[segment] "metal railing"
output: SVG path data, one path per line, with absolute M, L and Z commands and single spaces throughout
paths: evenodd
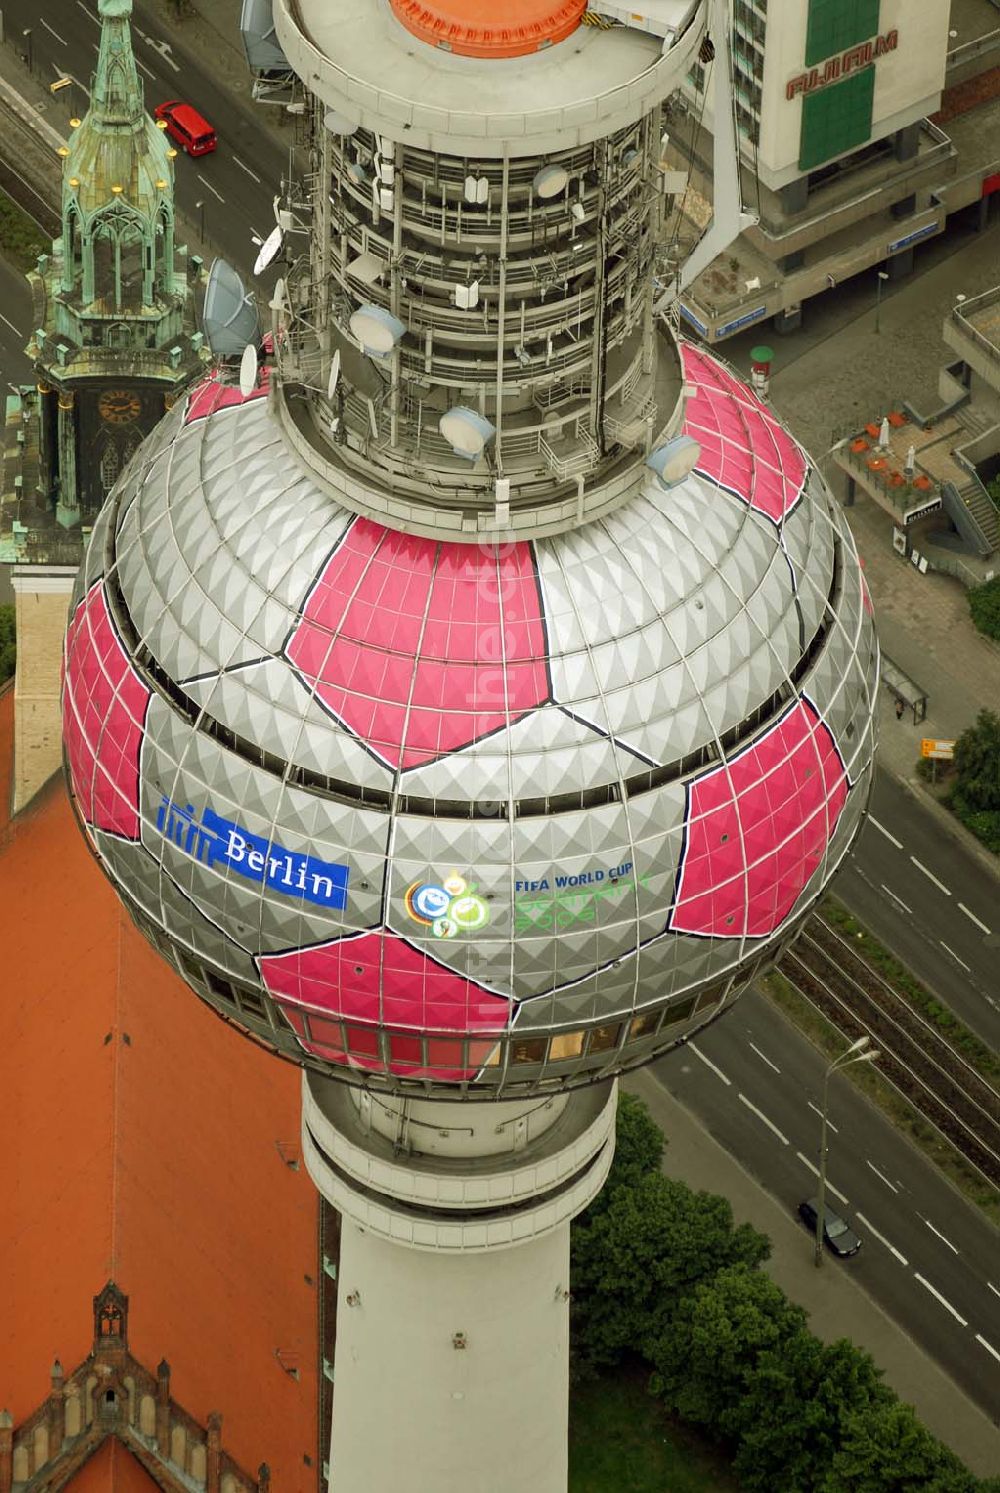
M 949 317 L 964 335 L 968 336 L 985 355 L 992 361 L 1000 363 L 1000 347 L 976 328 L 970 321 L 970 315 L 989 306 L 1000 303 L 1000 287 L 995 287 L 978 296 L 966 300 L 959 306 L 953 307 Z

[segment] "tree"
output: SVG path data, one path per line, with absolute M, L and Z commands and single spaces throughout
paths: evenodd
M 613 1162 L 605 1185 L 588 1212 L 595 1213 L 603 1211 L 616 1188 L 623 1186 L 633 1187 L 646 1175 L 660 1171 L 665 1143 L 663 1133 L 652 1118 L 646 1105 L 635 1097 L 620 1089 L 617 1109 L 615 1150 Z
M 769 1240 L 746 1223 L 734 1228 L 731 1207 L 723 1197 L 694 1190 L 657 1172 L 646 1172 L 634 1186 L 619 1186 L 612 1191 L 606 1206 L 594 1216 L 578 1221 L 573 1235 L 572 1272 L 574 1349 L 587 1365 L 614 1364 L 627 1349 L 650 1356 L 681 1303 L 698 1284 L 718 1271 L 737 1264 L 751 1269 L 769 1256 Z
M 15 607 L 11 604 L 0 605 L 0 685 L 14 674 L 16 665 Z
M 975 1493 L 981 1485 L 953 1453 L 934 1438 L 918 1420 L 911 1406 L 896 1401 L 857 1410 L 846 1420 L 841 1442 L 818 1489 L 818 1493 Z
M 1000 576 L 968 591 L 968 598 L 971 616 L 976 628 L 988 637 L 1000 640 Z
M 952 796 L 966 812 L 1000 812 L 1000 715 L 988 709 L 981 709 L 976 722 L 961 734 L 955 744 L 954 766 L 957 776 L 957 783 Z

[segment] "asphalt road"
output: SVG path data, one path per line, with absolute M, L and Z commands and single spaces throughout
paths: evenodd
M 174 36 L 167 38 L 159 21 L 138 4 L 132 27 L 136 58 L 144 84 L 147 109 L 174 97 L 190 102 L 217 128 L 219 144 L 215 154 L 191 160 L 181 151 L 176 158 L 176 197 L 178 209 L 201 240 L 197 248 L 222 254 L 243 274 L 248 276 L 256 254 L 250 230 L 265 236 L 273 225 L 272 200 L 288 170 L 287 155 L 254 121 L 250 107 L 220 88 L 211 73 L 211 58 L 194 57 Z M 42 17 L 37 0 L 4 0 L 3 11 L 7 45 L 14 44 L 24 57 L 28 44 L 23 32 L 29 27 L 32 73 L 46 86 L 59 77 L 71 77 L 74 86 L 55 96 L 44 115 L 55 128 L 67 132 L 71 108 L 83 108 L 97 56 L 100 29 L 96 0 L 50 0 Z
M 3 393 L 7 393 L 6 383 L 34 383 L 35 371 L 23 350 L 31 331 L 31 298 L 27 282 L 21 274 L 0 257 L 0 376 L 3 382 Z
M 842 1262 L 828 1254 L 823 1269 L 854 1272 L 863 1286 L 990 1416 L 1000 1420 L 1000 1251 L 997 1233 L 847 1080 L 835 1075 L 830 1084 L 828 1155 L 829 1205 L 849 1218 L 864 1241 L 859 1255 Z M 793 1214 L 801 1200 L 816 1195 L 823 1057 L 762 997 L 750 991 L 721 1021 L 653 1066 L 654 1076 L 697 1116 L 711 1134 Z M 803 1250 L 811 1247 L 803 1228 Z
M 852 859 L 839 878 L 833 890 L 882 941 L 976 1033 L 1000 1051 L 1000 885 L 958 839 L 947 834 L 928 810 L 888 773 L 878 771 L 870 815 Z

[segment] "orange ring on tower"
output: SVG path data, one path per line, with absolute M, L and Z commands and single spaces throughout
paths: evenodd
M 587 0 L 509 0 L 500 8 L 494 0 L 390 0 L 392 11 L 403 26 L 424 42 L 462 55 L 485 58 L 503 58 L 524 56 L 563 39 L 576 29 L 587 6 Z M 502 8 L 502 20 L 497 16 Z

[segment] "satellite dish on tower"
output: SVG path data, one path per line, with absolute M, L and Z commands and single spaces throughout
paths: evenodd
M 330 371 L 328 383 L 328 398 L 332 400 L 336 391 L 339 382 L 341 367 L 341 356 L 339 348 L 334 351 L 331 361 Z
M 203 331 L 213 355 L 220 358 L 234 358 L 240 355 L 249 342 L 257 343 L 260 333 L 258 312 L 252 293 L 247 292 L 241 279 L 233 268 L 224 260 L 216 258 L 209 272 L 201 320 Z
M 256 346 L 252 343 L 248 343 L 243 352 L 240 365 L 239 382 L 240 392 L 244 398 L 248 398 L 255 390 L 257 381 L 258 361 Z
M 259 276 L 271 263 L 278 253 L 282 245 L 283 233 L 281 226 L 277 225 L 262 243 L 255 261 L 252 274 Z
M 285 283 L 284 279 L 279 277 L 275 284 L 272 298 L 268 304 L 270 309 L 280 314 L 285 312 L 288 308 L 285 290 Z
M 373 304 L 365 303 L 350 316 L 349 324 L 351 332 L 365 353 L 371 356 L 385 356 L 389 354 L 407 331 L 404 323 L 385 309 Z

